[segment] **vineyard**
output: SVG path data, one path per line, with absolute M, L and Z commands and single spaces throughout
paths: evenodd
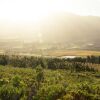
M 100 100 L 100 67 L 100 57 L 90 56 L 86 58 L 80 58 L 82 57 L 70 59 L 49 58 L 39 57 L 35 57 L 17 56 L 13 56 L 1 55 L 0 58 L 0 100 Z

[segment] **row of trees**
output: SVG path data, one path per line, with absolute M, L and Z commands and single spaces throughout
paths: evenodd
M 67 61 L 74 62 L 78 62 L 87 63 L 100 64 L 100 56 L 89 56 L 85 57 L 80 57 L 70 58 L 72 59 L 68 58 Z
M 92 57 L 82 58 L 81 57 L 72 59 L 66 59 L 54 58 L 38 57 L 34 57 L 18 56 L 14 56 L 0 55 L 0 65 L 10 65 L 14 67 L 28 68 L 28 67 L 32 68 L 36 68 L 39 64 L 40 65 L 44 68 L 53 69 L 62 69 L 71 70 L 71 72 L 76 71 L 95 71 L 95 70 L 92 65 L 93 64 L 89 64 L 86 62 L 92 61 L 92 59 L 91 61 Z

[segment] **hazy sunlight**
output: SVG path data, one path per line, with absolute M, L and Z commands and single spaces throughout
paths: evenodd
M 32 21 L 36 22 L 42 20 L 40 19 L 45 19 L 50 13 L 59 12 L 71 12 L 82 15 L 89 15 L 91 14 L 98 15 L 98 12 L 100 8 L 99 6 L 100 2 L 99 0 L 0 0 L 0 20 L 4 20 L 17 22 L 18 21 Z

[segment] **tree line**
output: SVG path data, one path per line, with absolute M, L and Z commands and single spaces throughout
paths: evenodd
M 77 57 L 73 58 L 69 58 L 66 60 L 72 62 L 76 62 L 89 63 L 96 64 L 100 64 L 100 56 L 88 56 L 86 57 Z
M 69 59 L 54 58 L 39 57 L 35 57 L 31 56 L 30 57 L 26 56 L 19 56 L 11 55 L 13 56 L 4 55 L 0 55 L 0 65 L 10 65 L 14 67 L 27 68 L 35 68 L 40 65 L 42 66 L 40 67 L 51 69 L 62 69 L 71 70 L 71 72 L 76 71 L 95 71 L 95 70 L 92 65 L 93 64 L 99 64 L 100 62 L 100 57 L 90 56 L 86 57 L 88 58 L 77 57 L 72 59 L 68 58 Z M 90 63 L 92 64 L 89 64 Z

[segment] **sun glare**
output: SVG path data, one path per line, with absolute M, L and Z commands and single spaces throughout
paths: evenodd
M 47 16 L 49 12 L 49 5 L 41 0 L 33 0 L 29 1 L 21 0 L 14 2 L 10 0 L 10 2 L 2 2 L 2 5 L 0 5 L 0 9 L 3 9 L 1 10 L 0 11 L 0 17 L 5 20 L 6 18 L 6 20 L 15 21 L 31 21 L 29 20 L 34 21 L 38 21 Z
M 94 7 L 93 4 L 91 4 L 90 0 L 86 1 L 87 0 L 84 0 L 84 3 L 82 0 L 78 1 L 80 0 L 4 0 L 0 1 L 0 19 L 5 20 L 13 21 L 17 22 L 24 21 L 32 21 L 37 22 L 47 17 L 50 13 L 59 12 L 72 12 L 78 14 L 85 15 L 83 14 L 88 14 L 89 10 L 91 13 L 91 10 L 87 9 L 87 7 L 89 8 L 88 4 L 90 4 L 90 7 L 92 8 Z M 97 4 L 95 5 L 98 7 L 100 7 Z M 96 13 L 95 10 L 94 13 Z M 80 2 L 81 1 L 83 2 Z

